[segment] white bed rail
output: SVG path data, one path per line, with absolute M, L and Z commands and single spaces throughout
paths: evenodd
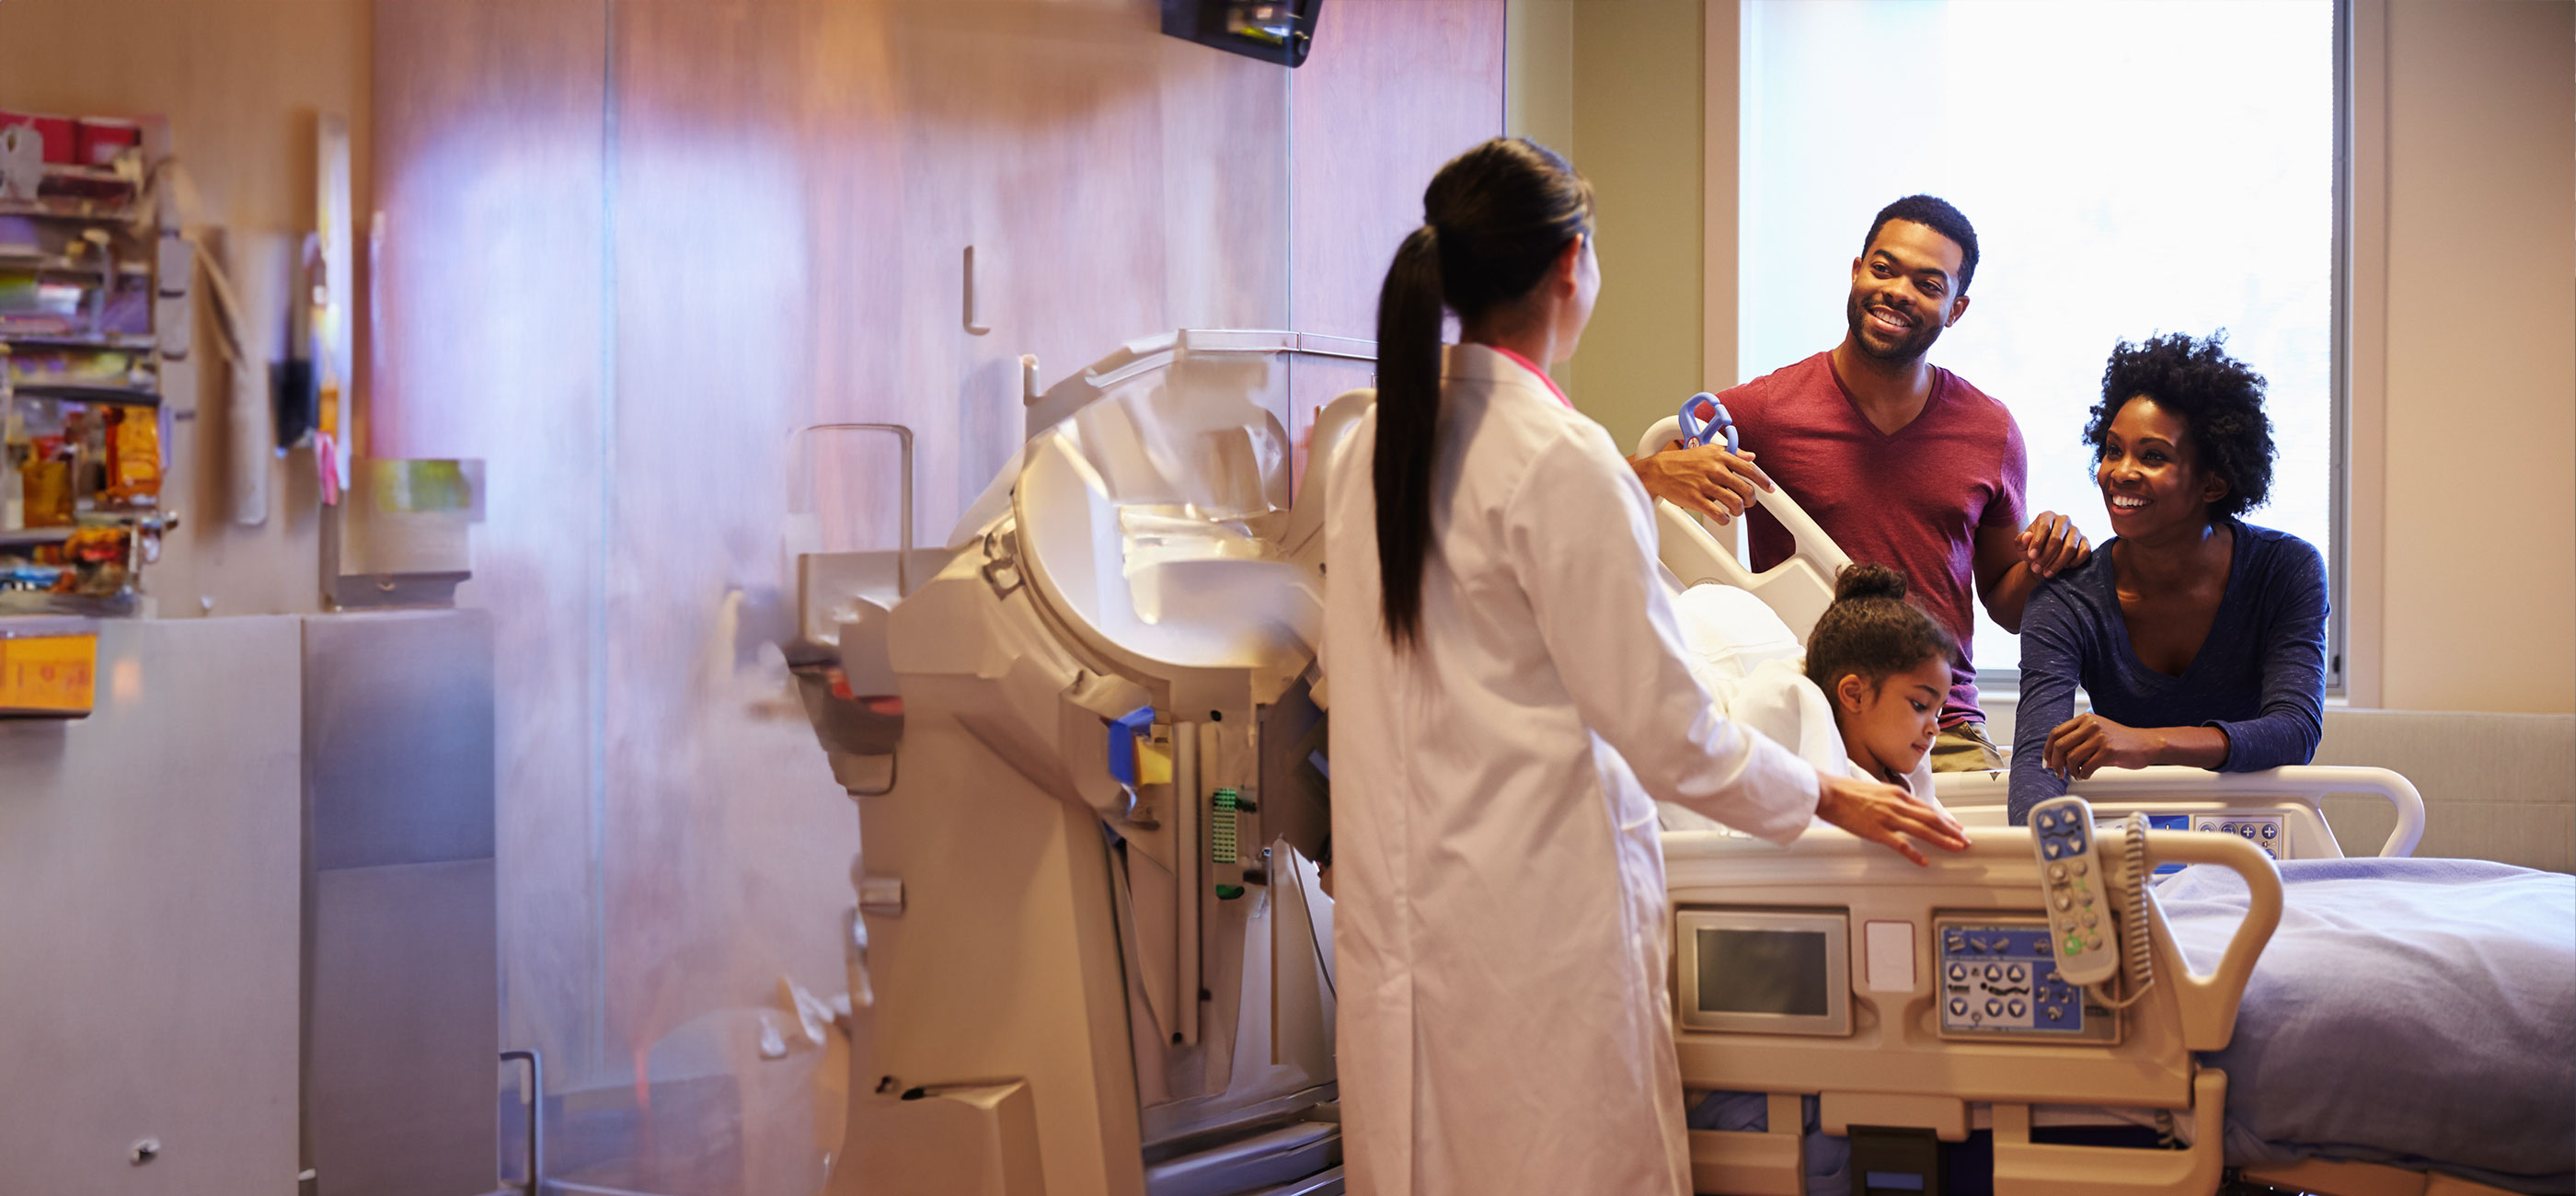
M 1790 558 L 1758 574 L 1747 568 L 1701 521 L 1701 517 L 1658 499 L 1656 506 L 1660 559 L 1685 587 L 1713 581 L 1752 592 L 1775 611 L 1803 643 L 1833 596 L 1835 578 L 1850 560 L 1785 490 L 1756 491 L 1756 504 L 1773 515 L 1792 535 L 1796 550 Z M 1681 437 L 1677 415 L 1654 423 L 1639 440 L 1636 452 L 1640 457 L 1665 450 Z
M 2225 1073 L 2200 1067 L 2192 1077 L 2194 1137 L 2190 1149 L 2175 1151 L 2033 1143 L 2030 1139 L 2031 1104 L 1994 1102 L 1993 1177 L 1996 1196 L 2182 1196 L 2216 1192 L 2223 1168 Z M 2150 831 L 2147 842 L 2148 863 L 2218 864 L 2236 871 L 2248 883 L 2249 907 L 2213 971 L 2205 974 L 2190 971 L 2151 892 L 2147 894 L 2158 981 L 2175 987 L 2183 1046 L 2194 1052 L 2221 1050 L 2228 1045 L 2251 971 L 2282 917 L 2284 896 L 2279 874 L 2268 856 L 2235 836 Z
M 2379 796 L 2394 806 L 2398 823 L 2376 854 L 2383 858 L 2409 857 L 2422 838 L 2426 820 L 2425 804 L 2416 788 L 2401 774 L 2381 768 L 2309 765 L 2242 773 L 2224 773 L 2165 765 L 2137 770 L 2109 769 L 2070 784 L 2068 791 L 2092 801 L 2099 819 L 2115 819 L 2135 810 L 2151 814 L 2218 814 L 2258 806 L 2290 806 L 2315 821 L 2294 843 L 2298 849 L 2288 858 L 2341 858 L 2345 855 L 2324 818 L 2321 801 L 2328 795 Z M 1936 774 L 1936 794 L 1944 805 L 1969 825 L 2004 825 L 2008 806 L 2008 774 L 2000 771 Z

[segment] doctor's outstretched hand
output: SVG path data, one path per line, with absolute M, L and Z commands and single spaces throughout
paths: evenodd
M 1906 791 L 1892 785 L 1819 773 L 1820 790 L 1816 816 L 1857 836 L 1886 846 L 1921 866 L 1929 862 L 1910 840 L 1917 840 L 1955 852 L 1967 849 L 1969 842 L 1962 827 L 1945 813 L 1917 803 Z

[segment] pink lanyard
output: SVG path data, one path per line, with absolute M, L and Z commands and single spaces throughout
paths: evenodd
M 1546 372 L 1515 351 L 1496 345 L 1486 346 L 1511 360 L 1538 377 L 1558 400 L 1569 409 L 1575 408 L 1569 398 Z

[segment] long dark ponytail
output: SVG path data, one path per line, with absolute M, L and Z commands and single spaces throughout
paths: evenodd
M 1425 224 L 1404 238 L 1382 286 L 1378 316 L 1378 369 L 1373 475 L 1383 616 L 1391 642 L 1403 648 L 1419 641 L 1424 567 L 1432 533 L 1432 478 L 1439 423 L 1443 312 L 1454 311 L 1465 321 L 1524 298 L 1540 283 L 1568 242 L 1592 230 L 1592 189 L 1560 155 L 1525 139 L 1496 137 L 1444 164 L 1424 193 Z

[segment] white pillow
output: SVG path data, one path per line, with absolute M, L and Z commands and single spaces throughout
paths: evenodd
M 1744 589 L 1705 582 L 1672 595 L 1672 604 L 1693 675 L 1709 690 L 1720 712 L 1782 743 L 1820 768 L 1841 768 L 1841 741 L 1821 692 L 1802 676 L 1803 647 L 1783 620 L 1762 601 Z M 1666 830 L 1728 829 L 1715 821 L 1678 805 L 1659 802 L 1660 825 Z
M 1712 674 L 1732 680 L 1744 678 L 1767 661 L 1797 659 L 1803 655 L 1803 645 L 1779 615 L 1748 591 L 1716 583 L 1703 583 L 1674 594 L 1672 603 L 1686 647 L 1705 669 L 1694 669 L 1705 677 Z

